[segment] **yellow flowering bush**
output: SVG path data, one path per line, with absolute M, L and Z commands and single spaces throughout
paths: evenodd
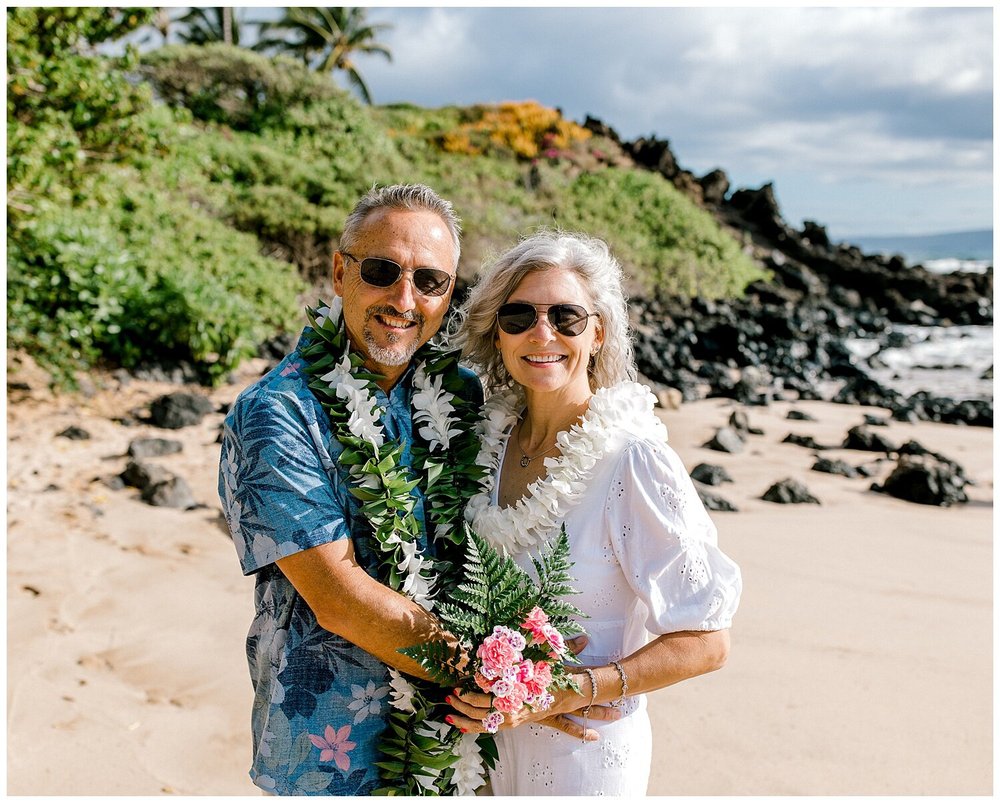
M 546 107 L 534 101 L 526 101 L 474 106 L 470 110 L 471 118 L 453 130 L 443 133 L 440 138 L 440 145 L 446 152 L 473 155 L 500 152 L 513 152 L 517 157 L 533 159 L 540 155 L 557 156 L 559 151 L 590 138 L 591 132 L 571 121 L 564 119 L 557 110 Z

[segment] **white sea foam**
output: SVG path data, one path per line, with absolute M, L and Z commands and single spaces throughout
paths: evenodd
M 985 273 L 987 269 L 992 266 L 992 260 L 966 260 L 951 258 L 937 259 L 925 261 L 922 265 L 930 272 L 941 274 L 958 272 L 979 273 Z
M 852 339 L 845 344 L 876 381 L 907 396 L 919 391 L 925 391 L 957 400 L 993 398 L 993 379 L 982 379 L 984 373 L 994 364 L 994 335 L 992 326 L 962 326 L 940 327 L 898 326 L 895 330 L 908 336 L 912 342 L 906 347 L 880 350 L 877 341 L 870 339 Z M 867 360 L 873 357 L 872 366 L 868 367 Z

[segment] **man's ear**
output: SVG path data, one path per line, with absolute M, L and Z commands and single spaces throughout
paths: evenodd
M 336 295 L 343 296 L 343 285 L 345 265 L 345 261 L 343 255 L 340 251 L 335 251 L 333 255 L 332 271 L 333 287 Z

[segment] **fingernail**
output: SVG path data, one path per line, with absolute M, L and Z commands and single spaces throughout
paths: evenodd
M 450 704 L 452 701 L 452 699 L 450 695 L 445 697 L 445 702 Z
M 453 716 L 449 715 L 445 717 L 445 721 L 449 724 L 453 724 Z
M 460 732 L 464 734 L 468 732 L 466 728 L 462 727 L 459 728 Z

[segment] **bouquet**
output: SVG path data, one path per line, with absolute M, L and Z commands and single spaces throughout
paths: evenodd
M 457 583 L 445 591 L 435 605 L 436 614 L 462 647 L 457 656 L 445 641 L 429 642 L 399 650 L 419 662 L 435 682 L 447 687 L 493 694 L 493 707 L 483 722 L 486 734 L 463 734 L 442 721 L 449 708 L 441 701 L 444 691 L 396 674 L 393 685 L 395 699 L 406 701 L 393 716 L 380 748 L 389 759 L 380 763 L 385 793 L 426 794 L 471 794 L 484 780 L 485 766 L 493 767 L 497 756 L 493 735 L 507 716 L 527 707 L 534 711 L 548 710 L 553 701 L 553 690 L 566 689 L 581 691 L 564 664 L 578 662 L 566 645 L 566 636 L 583 632 L 577 621 L 584 614 L 564 598 L 576 592 L 571 586 L 568 538 L 564 529 L 533 563 L 535 580 L 508 557 L 502 557 L 487 542 L 466 526 L 466 558 Z

